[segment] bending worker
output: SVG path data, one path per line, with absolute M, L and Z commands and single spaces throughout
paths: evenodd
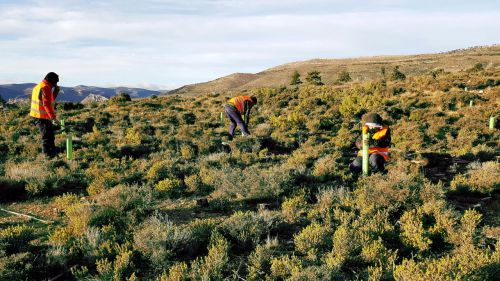
M 390 129 L 388 126 L 384 126 L 382 118 L 377 113 L 367 113 L 362 117 L 363 127 L 363 132 L 367 132 L 370 133 L 369 146 L 369 163 L 372 169 L 381 172 L 385 172 L 385 163 L 389 157 L 388 150 L 391 140 Z M 358 151 L 357 158 L 351 163 L 349 167 L 352 172 L 358 173 L 362 171 L 362 140 L 361 136 L 356 143 L 356 145 L 360 151 Z
M 248 132 L 249 117 L 251 109 L 257 102 L 257 98 L 253 96 L 239 96 L 233 98 L 228 101 L 228 103 L 224 106 L 226 114 L 228 118 L 231 122 L 229 129 L 229 140 L 232 140 L 234 137 L 234 133 L 237 123 L 240 128 L 244 136 L 250 135 L 249 130 Z
M 57 125 L 59 122 L 56 117 L 55 110 L 55 101 L 60 89 L 57 85 L 59 78 L 57 74 L 52 71 L 45 76 L 44 80 L 37 84 L 33 89 L 32 94 L 30 115 L 37 126 L 40 132 L 42 140 L 42 152 L 47 156 L 51 158 L 55 156 L 57 152 L 55 146 L 54 125 Z

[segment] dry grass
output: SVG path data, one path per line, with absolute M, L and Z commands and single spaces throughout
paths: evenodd
M 364 81 L 383 77 L 380 71 L 383 66 L 386 70 L 386 75 L 389 76 L 392 69 L 397 65 L 406 74 L 416 75 L 423 74 L 438 68 L 453 72 L 473 67 L 478 62 L 485 63 L 491 66 L 498 66 L 500 62 L 500 56 L 498 56 L 500 45 L 490 46 L 456 52 L 403 56 L 383 56 L 341 59 L 316 59 L 299 62 L 289 63 L 271 68 L 255 74 L 243 73 L 236 73 L 207 82 L 188 85 L 171 92 L 171 94 L 190 94 L 194 95 L 204 93 L 250 90 L 255 88 L 270 87 L 278 87 L 282 85 L 289 85 L 291 77 L 294 71 L 298 71 L 304 81 L 307 73 L 315 70 L 320 71 L 325 84 L 331 85 L 335 83 L 340 72 L 347 70 L 350 74 L 354 82 Z

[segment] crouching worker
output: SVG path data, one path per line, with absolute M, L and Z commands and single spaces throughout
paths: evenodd
M 32 93 L 30 115 L 40 132 L 42 140 L 42 152 L 47 156 L 51 158 L 57 154 L 55 143 L 54 126 L 60 122 L 56 119 L 55 108 L 55 101 L 60 89 L 57 85 L 59 78 L 57 74 L 52 71 L 45 76 L 44 80 L 39 83 L 33 88 Z
M 233 98 L 229 100 L 227 104 L 224 106 L 227 118 L 230 120 L 231 124 L 229 128 L 229 140 L 232 140 L 234 137 L 234 132 L 237 124 L 239 126 L 244 136 L 250 135 L 248 130 L 249 118 L 250 112 L 252 107 L 257 104 L 257 98 L 253 96 L 239 96 Z
M 388 150 L 391 140 L 390 129 L 388 126 L 384 126 L 382 118 L 377 113 L 367 113 L 362 117 L 363 127 L 363 132 L 367 132 L 370 134 L 369 145 L 369 166 L 376 171 L 385 172 L 385 163 L 389 157 Z M 362 137 L 361 135 L 356 144 L 357 148 L 360 149 L 355 160 L 351 163 L 349 167 L 352 172 L 358 173 L 362 171 Z

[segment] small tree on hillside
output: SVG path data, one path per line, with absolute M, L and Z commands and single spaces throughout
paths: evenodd
M 381 72 L 382 78 L 385 78 L 386 76 L 386 69 L 383 65 L 383 68 L 382 66 L 380 70 Z
M 131 98 L 129 94 L 125 93 L 119 93 L 119 94 L 110 98 L 110 103 L 114 104 L 126 102 L 131 101 Z
M 300 79 L 300 75 L 298 71 L 296 69 L 295 71 L 292 75 L 290 85 L 298 85 L 302 83 L 302 81 Z
M 352 81 L 352 79 L 348 71 L 344 70 L 340 72 L 337 79 L 338 82 L 347 82 Z
M 391 78 L 393 79 L 391 80 L 404 80 L 406 79 L 406 75 L 402 72 L 399 70 L 399 66 L 395 66 L 392 72 Z
M 484 66 L 483 63 L 479 63 L 481 62 L 477 63 L 469 70 L 472 72 L 478 72 L 484 70 Z
M 324 85 L 322 81 L 322 79 L 319 71 L 312 71 L 308 73 L 306 79 L 308 82 L 314 85 Z

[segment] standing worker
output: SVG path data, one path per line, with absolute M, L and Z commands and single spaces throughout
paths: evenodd
M 253 96 L 239 96 L 233 98 L 229 100 L 227 104 L 224 106 L 226 114 L 228 118 L 231 122 L 229 129 L 229 140 L 232 140 L 234 137 L 234 133 L 237 123 L 240 128 L 244 136 L 250 135 L 248 130 L 249 118 L 250 112 L 252 107 L 257 104 L 257 98 Z
M 391 142 L 390 128 L 388 126 L 384 126 L 381 116 L 375 113 L 367 113 L 362 117 L 363 127 L 363 132 L 367 132 L 370 134 L 369 145 L 369 163 L 372 169 L 381 172 L 385 172 L 385 163 L 389 157 L 388 149 Z M 362 151 L 360 150 L 357 155 L 357 158 L 351 163 L 349 167 L 352 172 L 358 173 L 362 171 Z M 356 142 L 357 149 L 362 149 L 362 143 L 361 138 Z
M 30 115 L 37 126 L 40 132 L 42 139 L 42 151 L 47 157 L 51 158 L 55 156 L 57 152 L 56 153 L 54 130 L 54 126 L 60 124 L 56 117 L 55 110 L 55 100 L 60 90 L 59 86 L 56 84 L 59 82 L 59 78 L 57 74 L 53 72 L 49 72 L 45 77 L 43 81 L 42 81 L 33 88 L 32 94 Z

